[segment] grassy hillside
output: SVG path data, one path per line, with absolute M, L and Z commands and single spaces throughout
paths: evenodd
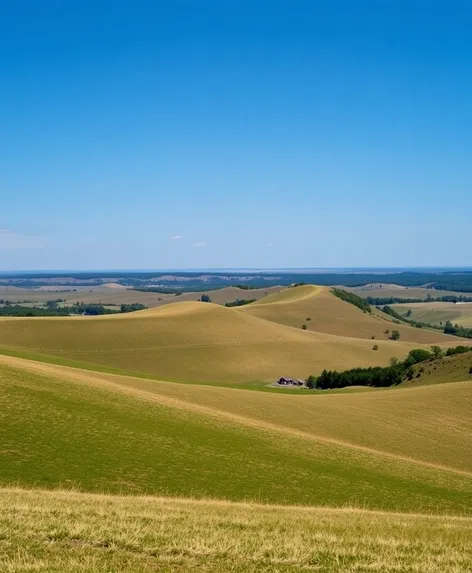
M 414 368 L 415 374 L 412 380 L 405 383 L 405 385 L 412 386 L 435 384 L 440 384 L 463 381 L 468 381 L 468 385 L 472 387 L 472 352 L 448 357 L 446 356 L 438 360 L 416 365 Z M 472 346 L 470 342 L 466 345 Z
M 305 324 L 308 331 L 312 331 L 364 339 L 370 339 L 374 336 L 376 340 L 387 340 L 389 336 L 385 331 L 395 329 L 399 330 L 402 341 L 413 342 L 420 344 L 428 344 L 447 343 L 454 339 L 439 332 L 411 327 L 403 324 L 398 325 L 393 323 L 389 317 L 375 310 L 372 314 L 366 313 L 357 307 L 334 296 L 329 288 L 307 285 L 289 289 L 266 297 L 242 309 L 245 313 L 264 319 L 298 328 Z
M 315 571 L 322 573 L 343 571 L 347 572 L 396 573 L 403 571 L 431 573 L 456 573 L 467 571 L 471 557 L 472 519 L 415 515 L 374 513 L 362 510 L 272 506 L 186 499 L 106 496 L 63 492 L 24 491 L 17 489 L 0 490 L 0 529 L 7 532 L 0 557 L 0 569 L 11 573 L 34 571 L 38 573 L 114 573 L 159 571 L 163 573 L 182 573 L 190 571 L 205 571 L 211 573 L 241 573 L 270 572 L 289 573 Z
M 359 401 L 353 419 L 348 421 L 347 413 L 355 408 L 352 395 L 338 395 L 330 402 L 330 396 L 305 398 L 305 405 L 292 396 L 258 394 L 253 392 L 216 388 L 201 388 L 200 401 L 194 402 L 198 392 L 188 396 L 174 392 L 186 386 L 100 374 L 2 357 L 0 363 L 0 441 L 3 457 L 0 467 L 0 483 L 25 486 L 72 487 L 86 491 L 145 493 L 271 502 L 337 506 L 354 505 L 383 510 L 455 513 L 472 512 L 472 473 L 466 453 L 470 436 L 470 408 L 465 409 L 470 395 L 465 388 L 446 385 L 436 388 L 451 389 L 451 393 L 429 395 L 425 386 L 421 398 L 411 398 L 413 391 L 389 391 L 396 399 L 377 408 L 371 393 L 357 394 L 366 402 Z M 386 431 L 389 425 L 404 426 L 397 436 Z M 402 437 L 414 431 L 421 434 L 410 442 Z M 439 435 L 444 446 L 432 450 Z M 251 401 L 251 396 L 275 400 Z M 385 422 L 374 427 L 373 422 L 384 418 Z M 463 435 L 457 436 L 457 428 L 462 428 Z M 239 392 L 240 402 L 232 400 Z M 423 438 L 432 432 L 428 442 Z
M 448 321 L 465 327 L 472 328 L 472 303 L 460 303 L 458 304 L 446 302 L 428 302 L 424 303 L 395 304 L 390 306 L 401 315 L 411 309 L 412 313 L 410 319 L 436 325 L 444 324 Z
M 152 309 L 120 315 L 91 317 L 31 318 L 0 318 L 0 351 L 32 353 L 83 363 L 141 373 L 169 380 L 226 384 L 259 381 L 271 381 L 283 375 L 302 377 L 320 372 L 325 368 L 342 370 L 356 366 L 385 365 L 392 356 L 403 357 L 418 344 L 404 341 L 375 340 L 379 350 L 373 351 L 373 341 L 332 335 L 293 328 L 254 316 L 248 310 L 256 304 L 235 308 L 226 308 L 209 303 L 183 302 Z M 356 327 L 348 318 L 363 320 L 364 315 L 356 308 L 323 291 L 322 295 L 329 302 L 334 300 L 346 317 L 344 324 L 351 325 L 353 333 Z M 257 307 L 272 312 L 280 307 L 292 307 L 282 303 L 272 304 L 267 302 Z M 381 330 L 387 324 L 368 317 Z M 302 292 L 292 288 L 287 294 Z M 307 302 L 314 298 L 308 290 Z M 323 316 L 316 323 L 323 326 Z
M 372 283 L 357 287 L 341 287 L 350 292 L 352 292 L 364 298 L 371 296 L 372 297 L 386 297 L 409 298 L 416 298 L 426 300 L 428 296 L 435 297 L 448 296 L 452 295 L 457 296 L 459 292 L 419 287 L 409 287 L 393 284 Z

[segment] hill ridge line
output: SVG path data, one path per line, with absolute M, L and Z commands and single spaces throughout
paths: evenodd
M 432 469 L 449 472 L 460 475 L 472 477 L 472 472 L 396 454 L 324 436 L 312 434 L 284 426 L 275 424 L 228 412 L 211 407 L 197 404 L 180 399 L 166 396 L 146 390 L 134 388 L 125 382 L 134 378 L 130 377 L 103 373 L 62 366 L 47 364 L 32 360 L 0 355 L 0 363 L 22 367 L 29 371 L 41 374 L 49 374 L 60 379 L 66 378 L 70 381 L 81 382 L 91 386 L 105 388 L 150 401 L 200 414 L 206 414 L 214 418 L 231 420 L 241 425 L 285 435 L 291 435 L 311 441 L 335 445 L 394 460 L 410 463 Z M 123 380 L 124 384 L 113 381 L 113 377 Z M 157 380 L 156 382 L 166 382 Z

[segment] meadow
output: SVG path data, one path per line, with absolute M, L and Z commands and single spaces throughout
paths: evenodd
M 301 572 L 390 573 L 407 572 L 438 573 L 467 571 L 471 561 L 472 518 L 374 512 L 356 508 L 337 509 L 267 505 L 210 500 L 95 495 L 64 491 L 49 492 L 9 489 L 0 491 L 0 530 L 3 536 L 2 571 L 13 573 L 32 571 L 40 573 L 114 573 L 159 571 L 165 573 L 204 571 L 211 573 L 297 573 Z
M 472 328 L 472 303 L 435 302 L 427 302 L 423 303 L 408 303 L 391 305 L 394 310 L 400 314 L 403 314 L 411 310 L 411 315 L 408 317 L 412 320 L 423 322 L 434 325 L 443 325 L 448 321 L 468 328 Z
M 386 365 L 392 357 L 403 358 L 415 347 L 432 344 L 457 345 L 461 339 L 433 331 L 395 324 L 386 316 L 371 315 L 335 297 L 327 288 L 308 286 L 290 289 L 265 297 L 259 302 L 242 307 L 228 308 L 216 304 L 186 301 L 128 314 L 92 317 L 26 318 L 0 318 L 0 349 L 5 353 L 21 353 L 26 357 L 42 357 L 46 360 L 118 370 L 130 374 L 148 376 L 172 381 L 226 385 L 231 384 L 265 384 L 286 375 L 301 378 L 320 373 L 324 368 L 342 370 L 359 366 Z M 389 334 L 394 328 L 399 330 L 402 339 L 395 341 L 389 340 Z M 300 323 L 302 315 L 311 318 L 305 331 Z
M 411 348 L 429 348 L 431 334 L 443 348 L 467 341 L 402 325 L 401 340 L 391 341 L 384 331 L 397 325 L 374 312 L 370 314 L 333 296 L 329 289 L 310 286 L 280 290 L 244 307 L 227 308 L 217 304 L 186 301 L 123 315 L 61 318 L 0 318 L 0 570 L 10 573 L 30 572 L 187 571 L 317 571 L 466 572 L 470 562 L 472 518 L 472 387 L 470 374 L 472 352 L 417 365 L 413 379 L 395 388 L 286 392 L 266 386 L 281 374 L 304 376 L 328 368 L 344 369 L 355 365 L 387 364 L 392 356 L 403 358 Z M 306 331 L 298 322 L 310 315 Z M 374 342 L 368 332 L 380 332 Z

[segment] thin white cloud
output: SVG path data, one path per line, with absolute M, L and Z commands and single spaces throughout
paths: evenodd
M 203 248 L 207 247 L 207 244 L 205 242 L 201 241 L 198 241 L 194 243 L 193 242 L 192 247 L 197 248 Z
M 170 239 L 175 240 L 179 240 L 183 238 L 182 235 L 174 235 L 170 237 L 172 238 Z
M 17 233 L 3 228 L 0 232 L 0 249 L 25 249 L 44 248 L 48 242 L 45 237 L 25 235 Z
M 271 248 L 271 247 L 275 247 L 275 244 L 273 243 L 268 243 L 268 245 L 267 246 Z

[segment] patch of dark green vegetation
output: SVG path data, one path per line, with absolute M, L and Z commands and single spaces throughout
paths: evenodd
M 252 290 L 257 288 L 256 286 L 249 284 L 236 284 L 235 287 L 241 290 Z
M 342 300 L 351 304 L 352 304 L 360 309 L 364 312 L 372 313 L 371 305 L 364 299 L 353 293 L 348 292 L 342 289 L 334 288 L 332 290 L 333 294 Z
M 162 294 L 171 294 L 175 295 L 184 293 L 183 292 L 174 288 L 156 287 L 145 287 L 136 286 L 127 290 L 133 290 L 141 292 L 146 292 Z M 187 292 L 191 292 L 189 288 Z M 193 289 L 196 290 L 198 289 Z
M 457 324 L 453 325 L 451 321 L 446 321 L 444 328 L 444 333 L 471 339 L 472 337 L 472 328 L 468 328 L 461 326 Z
M 446 295 L 433 298 L 429 292 L 425 299 L 421 298 L 412 298 L 390 297 L 375 297 L 369 296 L 364 298 L 368 303 L 374 306 L 381 306 L 395 304 L 410 304 L 419 303 L 442 302 L 460 303 L 463 302 L 472 302 L 472 297 L 461 295 L 458 296 L 454 295 Z
M 227 307 L 233 307 L 244 306 L 248 304 L 250 304 L 256 301 L 256 300 L 257 299 L 253 298 L 251 299 L 237 299 L 233 301 L 225 303 L 226 308 Z
M 397 385 L 406 380 L 412 380 L 415 374 L 413 367 L 416 364 L 439 359 L 444 356 L 442 349 L 437 346 L 432 346 L 430 351 L 423 349 L 415 349 L 411 350 L 407 358 L 403 361 L 393 358 L 388 367 L 380 367 L 358 368 L 347 370 L 342 372 L 323 370 L 322 374 L 317 377 L 312 375 L 307 378 L 306 385 L 309 389 L 317 389 L 321 390 L 342 388 L 353 386 L 386 387 Z M 464 346 L 457 346 L 459 347 L 447 349 L 446 355 L 451 356 L 472 351 L 472 347 Z
M 140 303 L 122 304 L 116 308 L 111 309 L 99 303 L 87 303 L 79 302 L 69 306 L 58 306 L 62 299 L 60 299 L 46 302 L 45 306 L 27 306 L 19 304 L 15 304 L 8 301 L 0 300 L 0 316 L 19 317 L 56 317 L 76 315 L 94 316 L 98 315 L 127 313 L 145 309 L 148 307 Z

